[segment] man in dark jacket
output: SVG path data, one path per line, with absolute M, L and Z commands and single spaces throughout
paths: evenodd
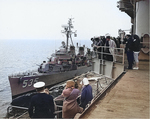
M 101 54 L 102 56 L 101 51 L 102 53 L 102 48 L 97 46 L 103 46 L 104 44 L 101 38 L 99 36 L 97 39 L 97 45 L 96 43 L 98 54 L 98 58 L 101 59 Z
M 80 106 L 84 108 L 85 109 L 87 104 L 93 99 L 92 90 L 92 88 L 89 84 L 89 82 L 87 78 L 84 78 L 81 83 L 81 84 L 85 85 L 84 86 L 81 93 L 81 102 Z
M 29 114 L 30 118 L 54 118 L 54 105 L 53 98 L 52 96 L 45 93 L 44 90 L 45 83 L 43 82 L 38 82 L 34 84 L 34 86 L 36 89 L 38 93 L 32 97 L 29 109 L 28 112 L 29 110 Z
M 139 36 L 135 35 L 132 37 L 134 38 L 133 41 L 133 52 L 134 56 L 135 66 L 133 69 L 137 69 L 138 70 L 139 69 L 138 65 L 139 61 L 138 58 L 141 47 L 140 44 L 140 40 Z
M 133 40 L 131 36 L 132 35 L 126 35 L 126 39 L 127 39 L 126 43 L 125 52 L 127 55 L 128 65 L 128 69 L 132 69 L 134 59 L 133 54 Z

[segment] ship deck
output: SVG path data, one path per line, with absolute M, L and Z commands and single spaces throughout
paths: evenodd
M 93 105 L 77 118 L 90 118 L 88 119 L 95 118 L 103 118 L 101 119 L 108 118 L 149 118 L 149 100 L 150 102 L 149 95 L 149 61 L 147 60 L 141 60 L 139 63 L 139 70 L 128 70 L 126 73 L 115 86 L 111 91 L 107 93 L 103 99 L 100 99 L 96 101 Z M 144 57 L 139 56 L 142 58 Z

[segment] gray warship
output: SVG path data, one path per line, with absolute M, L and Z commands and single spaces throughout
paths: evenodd
M 89 71 L 92 69 L 91 62 L 91 56 L 90 49 L 86 48 L 84 45 L 81 47 L 77 46 L 77 48 L 78 52 L 76 52 L 75 46 L 74 46 L 72 38 L 72 35 L 77 36 L 76 31 L 74 32 L 71 30 L 73 29 L 72 18 L 69 18 L 68 23 L 67 25 L 62 26 L 64 30 L 60 31 L 66 35 L 66 42 L 62 41 L 62 46 L 56 51 L 51 56 L 47 62 L 45 61 L 43 61 L 43 62 L 36 71 L 28 72 L 20 74 L 21 73 L 13 75 L 9 76 L 8 76 L 11 89 L 12 99 L 20 95 L 30 92 L 34 91 L 33 84 L 39 81 L 41 81 L 45 82 L 46 86 L 47 87 L 52 86 L 61 82 L 65 81 L 81 74 Z M 69 43 L 70 42 L 73 44 L 69 45 Z M 86 54 L 85 52 L 86 50 Z

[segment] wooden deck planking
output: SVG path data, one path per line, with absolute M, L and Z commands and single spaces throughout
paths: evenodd
M 149 95 L 149 62 L 147 61 L 140 61 L 140 66 L 139 64 L 140 69 L 138 70 L 128 70 L 127 72 L 116 85 L 105 97 L 103 100 L 100 100 L 95 103 L 91 108 L 92 109 L 87 110 L 87 112 L 80 118 L 90 118 L 88 119 L 95 118 L 139 118 L 149 118 L 149 100 L 150 102 Z

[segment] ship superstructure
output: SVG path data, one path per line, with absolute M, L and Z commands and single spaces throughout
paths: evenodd
M 150 43 L 150 23 L 149 25 L 150 19 L 149 21 L 150 15 L 150 9 L 149 11 L 150 7 L 150 0 L 119 0 L 118 2 L 118 6 L 116 7 L 120 8 L 118 9 L 130 16 L 132 25 L 131 28 L 131 34 L 135 34 L 139 36 L 141 39 L 141 44 L 142 48 L 141 49 L 143 53 L 148 54 L 150 53 L 150 47 L 149 49 Z

